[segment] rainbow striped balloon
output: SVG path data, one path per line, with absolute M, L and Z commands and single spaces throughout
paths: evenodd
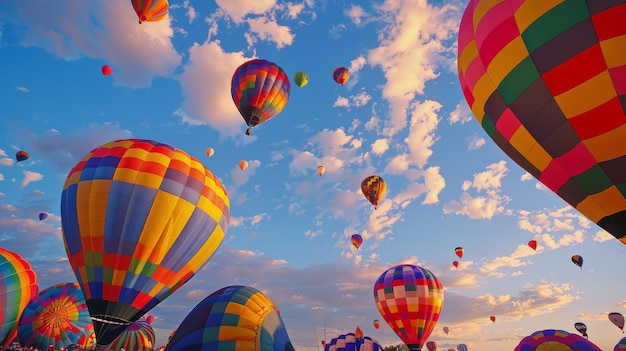
M 167 0 L 131 0 L 132 5 L 138 17 L 139 23 L 150 21 L 159 21 L 164 19 L 168 15 L 168 11 L 169 5 Z
M 294 351 L 279 311 L 270 299 L 260 291 L 252 287 L 244 286 L 229 286 L 216 291 L 200 302 L 185 318 L 180 324 L 175 333 L 165 348 L 169 351 L 198 350 L 262 351 Z
M 392 329 L 408 347 L 412 351 L 419 351 L 425 344 L 436 324 L 443 306 L 444 291 L 440 282 L 432 272 L 424 268 L 408 264 L 401 264 L 389 269 L 382 274 L 375 283 L 373 292 L 376 305 L 381 315 Z
M 1 248 L 0 249 L 0 345 L 8 346 L 17 335 L 18 322 L 24 309 L 32 297 L 36 295 L 38 291 L 37 277 L 30 264 L 17 253 Z
M 149 351 L 154 349 L 156 338 L 154 330 L 150 324 L 146 319 L 140 319 L 131 324 L 128 328 L 111 343 L 105 347 L 99 348 L 98 351 L 120 351 L 122 348 L 128 351 L 137 350 Z
M 615 344 L 614 351 L 622 351 L 626 350 L 626 337 L 625 337 L 621 339 L 620 340 L 616 345 Z
M 230 212 L 229 198 L 221 183 L 200 161 L 184 152 L 169 145 L 150 140 L 129 139 L 110 142 L 91 151 L 71 170 L 64 185 L 61 202 L 63 236 L 69 261 L 82 288 L 93 320 L 98 345 L 108 345 L 125 329 L 190 279 L 208 260 L 221 244 L 229 224 Z
M 262 123 L 274 117 L 281 112 L 288 102 L 290 91 L 290 84 L 289 79 L 285 72 L 275 63 L 265 60 L 254 59 L 246 62 L 237 68 L 232 77 L 231 82 L 231 92 L 232 98 L 237 108 L 248 126 L 246 134 L 250 134 L 250 128 Z
M 576 334 L 571 334 L 563 330 L 548 329 L 537 331 L 530 335 L 523 338 L 514 350 L 515 351 L 537 351 L 553 349 L 555 350 L 572 351 L 601 351 L 600 348 L 586 339 Z
M 18 325 L 18 334 L 21 345 L 27 347 L 32 347 L 42 350 L 48 349 L 48 345 L 53 345 L 56 350 L 67 347 L 72 344 L 77 344 L 89 334 L 88 326 L 91 322 L 84 296 L 78 283 L 60 283 L 43 290 L 29 302 L 23 312 Z
M 626 244 L 626 145 L 623 141 L 626 137 L 626 21 L 626 0 L 574 0 L 554 1 L 532 0 L 506 0 L 502 1 L 470 0 L 461 21 L 458 38 L 458 72 L 463 93 L 476 118 L 487 133 L 508 156 L 582 214 Z

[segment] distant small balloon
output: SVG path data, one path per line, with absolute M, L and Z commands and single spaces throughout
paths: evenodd
M 434 341 L 429 341 L 426 343 L 426 347 L 428 351 L 436 351 L 437 349 L 437 343 Z
M 491 317 L 490 315 L 490 319 L 493 323 L 494 322 L 496 321 L 496 317 L 492 315 Z
M 456 247 L 455 250 L 455 254 L 460 258 L 462 258 L 464 254 L 464 249 L 461 247 Z
M 309 80 L 308 77 L 308 76 L 305 72 L 299 71 L 300 72 L 296 72 L 294 76 L 294 81 L 298 87 L 302 88 L 303 87 L 307 85 Z
M 213 156 L 214 152 L 215 152 L 213 148 L 211 147 L 207 147 L 209 148 L 206 148 L 205 152 L 207 157 L 209 157 Z
M 615 325 L 624 333 L 625 318 L 624 317 L 621 313 L 617 312 L 612 312 L 608 314 L 608 319 Z
M 354 247 L 358 250 L 362 244 L 363 243 L 363 239 L 361 235 L 357 234 L 353 234 L 351 237 L 351 242 Z
M 583 264 L 583 260 L 582 256 L 578 255 L 573 255 L 571 258 L 572 262 L 576 265 L 580 267 L 582 269 Z
M 373 322 L 373 327 L 374 325 L 375 329 L 379 329 L 380 325 L 380 321 L 377 319 L 376 318 Z
M 348 80 L 350 76 L 349 70 L 345 66 L 341 66 L 336 68 L 333 72 L 333 80 L 337 83 L 341 85 L 344 85 Z
M 448 335 L 449 331 L 449 327 L 445 326 L 444 328 L 443 326 L 443 330 L 446 335 Z
M 587 327 L 584 323 L 578 322 L 574 324 L 576 330 L 580 332 L 582 335 L 583 336 L 587 338 L 588 336 L 587 332 L 586 334 L 587 328 Z
M 320 176 L 325 173 L 325 167 L 320 165 L 320 166 L 317 167 L 317 172 L 319 175 Z
M 536 250 L 537 246 L 537 241 L 535 240 L 531 240 L 528 242 L 528 246 L 534 250 Z
M 23 161 L 29 159 L 30 156 L 28 152 L 21 150 L 16 152 L 16 158 L 17 162 Z
M 113 73 L 113 69 L 109 66 L 107 65 L 103 65 L 101 69 L 102 71 L 102 75 L 105 76 L 109 75 Z
M 150 315 L 146 317 L 146 321 L 151 324 L 153 323 L 155 318 L 154 315 Z
M 243 171 L 244 170 L 248 167 L 248 162 L 244 160 L 240 160 L 238 164 L 240 169 Z
M 48 219 L 48 214 L 44 212 L 40 213 L 38 216 L 40 221 L 42 221 L 46 219 L 47 217 Z
M 459 262 L 455 260 L 452 264 L 454 265 L 454 267 L 458 268 L 459 264 Z

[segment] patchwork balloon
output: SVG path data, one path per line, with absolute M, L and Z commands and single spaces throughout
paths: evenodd
M 348 333 L 340 335 L 328 342 L 324 346 L 324 351 L 382 351 L 383 349 L 377 340 L 368 336 L 364 336 L 360 344 L 354 333 Z
M 69 261 L 85 296 L 99 345 L 108 345 L 130 325 L 186 283 L 207 261 L 219 247 L 228 228 L 230 215 L 230 205 L 228 196 L 220 181 L 200 161 L 181 150 L 153 140 L 127 139 L 114 141 L 96 148 L 86 155 L 68 174 L 61 197 L 61 213 L 64 243 Z
M 470 0 L 461 21 L 458 38 L 458 72 L 463 93 L 474 115 L 485 131 L 509 157 L 582 214 L 626 244 L 626 145 L 623 141 L 626 137 L 626 21 L 626 8 L 623 1 L 605 0 L 583 1 L 569 0 L 553 2 L 506 0 L 502 1 Z
M 578 335 L 569 333 L 562 330 L 549 329 L 537 331 L 530 335 L 523 338 L 513 351 L 548 351 L 552 350 L 557 351 L 601 351 L 600 348 L 586 339 Z
M 7 346 L 17 335 L 18 322 L 24 309 L 27 305 L 32 297 L 36 295 L 38 291 L 37 277 L 29 262 L 16 253 L 0 247 L 0 345 Z
M 106 346 L 98 349 L 98 351 L 119 351 L 123 349 L 128 351 L 139 350 L 148 351 L 154 349 L 156 337 L 150 322 L 145 319 L 140 319 L 133 323 L 116 338 L 113 342 Z
M 274 117 L 281 112 L 288 102 L 290 91 L 290 84 L 289 79 L 284 71 L 275 63 L 265 60 L 254 59 L 246 62 L 237 68 L 232 77 L 231 82 L 231 95 L 236 107 L 245 121 L 248 127 L 246 134 L 251 134 L 251 128 L 268 120 Z
M 85 339 L 90 332 L 88 328 L 91 321 L 83 293 L 77 282 L 57 284 L 41 291 L 38 295 L 34 296 L 24 309 L 18 325 L 18 335 L 21 344 L 26 347 L 33 347 L 40 350 L 46 350 L 49 345 L 53 345 L 55 350 L 67 347 L 72 344 L 78 344 Z
M 262 351 L 294 351 L 279 311 L 272 301 L 262 292 L 252 287 L 244 286 L 228 286 L 214 292 L 199 303 L 182 321 L 166 347 L 167 351 L 200 350 Z
M 438 320 L 443 306 L 444 292 L 442 285 L 434 274 L 427 269 L 415 265 L 401 264 L 389 269 L 382 274 L 374 284 L 374 300 L 381 315 L 392 329 L 408 347 L 410 351 L 419 351 L 431 334 Z

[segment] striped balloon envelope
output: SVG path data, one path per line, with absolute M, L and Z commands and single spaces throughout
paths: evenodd
M 139 350 L 144 351 L 150 351 L 154 349 L 156 337 L 154 330 L 150 324 L 146 319 L 141 319 L 134 322 L 115 339 L 112 343 L 104 347 L 99 348 L 98 351 L 119 351 L 122 349 L 129 351 Z
M 265 60 L 254 59 L 246 62 L 237 68 L 232 77 L 231 82 L 231 94 L 234 103 L 248 127 L 246 134 L 250 134 L 251 128 L 266 121 L 271 119 L 281 112 L 288 102 L 290 91 L 290 84 L 289 79 L 285 72 L 275 63 Z
M 465 344 L 458 344 L 457 347 L 457 351 L 467 351 L 469 350 L 467 345 Z
M 98 345 L 108 345 L 125 329 L 183 285 L 207 262 L 220 245 L 228 228 L 230 215 L 230 203 L 226 192 L 220 181 L 200 161 L 181 150 L 152 140 L 127 139 L 110 142 L 89 152 L 68 174 L 61 197 L 61 210 L 63 237 L 69 261 L 83 291 L 93 322 Z
M 55 351 L 73 344 L 78 344 L 91 332 L 88 328 L 91 322 L 84 296 L 78 283 L 72 283 L 60 283 L 45 289 L 31 299 L 22 313 L 18 326 L 18 335 L 21 345 L 27 347 L 33 347 L 40 350 L 47 350 L 49 345 L 54 345 Z
M 614 350 L 615 351 L 622 351 L 626 350 L 626 337 L 625 337 L 621 339 L 620 339 L 618 343 L 615 345 Z
M 131 0 L 132 5 L 138 17 L 138 20 L 140 24 L 147 21 L 158 21 L 162 20 L 167 17 L 169 5 L 167 0 Z
M 435 275 L 427 269 L 418 266 L 407 264 L 402 264 L 390 268 L 381 275 L 374 284 L 374 300 L 381 315 L 392 329 L 408 347 L 410 351 L 421 350 L 432 332 L 438 320 L 443 306 L 444 292 L 442 285 Z
M 599 347 L 586 339 L 576 334 L 571 334 L 563 330 L 547 329 L 543 330 L 537 331 L 530 335 L 523 338 L 514 350 L 515 351 L 548 351 L 552 350 L 559 351 L 602 351 Z
M 514 161 L 582 214 L 626 244 L 626 145 L 623 141 L 626 137 L 626 20 L 626 0 L 563 1 L 521 0 L 488 1 L 484 0 L 470 0 L 460 23 L 458 39 L 458 71 L 462 90 L 475 117 L 494 142 Z
M 257 351 L 294 351 L 279 311 L 272 301 L 262 292 L 252 287 L 246 286 L 228 286 L 214 292 L 199 303 L 182 321 L 166 347 L 167 351 L 202 350 Z
M 36 295 L 38 291 L 37 277 L 29 262 L 16 253 L 0 247 L 0 345 L 7 347 L 17 335 L 18 322 L 24 309 L 32 297 Z

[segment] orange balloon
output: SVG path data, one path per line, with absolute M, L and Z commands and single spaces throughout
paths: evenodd
M 243 171 L 244 170 L 248 167 L 248 162 L 244 160 L 240 160 L 238 164 L 240 169 Z

